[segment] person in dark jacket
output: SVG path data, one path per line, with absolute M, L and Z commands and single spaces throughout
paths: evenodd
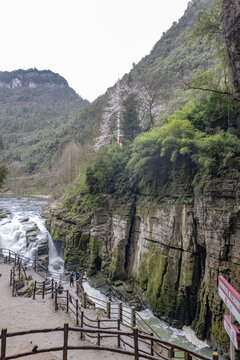
M 73 286 L 74 286 L 74 274 L 72 271 L 70 274 L 70 287 Z
M 58 288 L 58 294 L 62 294 L 63 292 L 63 287 L 61 283 L 59 283 Z

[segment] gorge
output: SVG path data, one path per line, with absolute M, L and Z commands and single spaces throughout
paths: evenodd
M 183 182 L 184 175 L 190 174 L 180 166 L 176 172 L 170 188 L 160 179 L 156 187 L 152 182 L 149 188 L 139 187 L 126 195 L 100 192 L 104 199 L 99 210 L 77 211 L 78 204 L 84 201 L 84 195 L 69 197 L 75 205 L 52 211 L 49 215 L 48 226 L 54 238 L 62 240 L 65 251 L 65 263 L 70 267 L 79 264 L 88 270 L 89 274 L 94 274 L 99 271 L 113 283 L 120 280 L 132 285 L 144 304 L 148 305 L 156 315 L 176 326 L 191 325 L 199 338 L 208 340 L 211 345 L 227 353 L 229 340 L 223 326 L 223 316 L 226 309 L 218 295 L 218 275 L 223 275 L 240 292 L 240 286 L 238 276 L 240 269 L 239 227 L 240 222 L 239 191 L 239 178 L 229 176 L 196 186 L 197 181 L 201 182 L 201 178 L 195 177 L 195 186 L 186 186 L 187 181 Z M 239 53 L 238 44 L 239 8 L 238 2 L 223 2 L 222 20 L 223 32 L 226 37 L 235 93 L 238 98 L 238 73 Z M 97 164 L 88 179 L 88 185 L 98 184 L 98 177 L 93 174 L 97 169 Z M 238 132 L 239 109 L 234 118 L 235 127 Z
M 65 267 L 69 270 L 79 268 L 87 271 L 89 276 L 97 275 L 109 284 L 133 305 L 149 307 L 155 315 L 177 328 L 187 325 L 192 327 L 200 339 L 206 339 L 212 347 L 228 354 L 229 339 L 223 325 L 223 319 L 226 309 L 218 294 L 218 275 L 223 275 L 239 293 L 240 245 L 239 241 L 240 221 L 240 140 L 239 33 L 240 19 L 239 0 L 215 1 L 201 0 L 190 3 L 183 17 L 166 32 L 148 55 L 116 84 L 91 104 L 81 99 L 69 88 L 64 80 L 55 75 L 55 85 L 46 77 L 48 91 L 65 91 L 66 116 L 49 121 L 43 116 L 44 127 L 39 129 L 41 137 L 28 137 L 29 152 L 17 156 L 18 138 L 10 151 L 4 137 L 2 148 L 2 161 L 10 160 L 12 174 L 24 176 L 26 171 L 30 180 L 42 167 L 56 175 L 52 188 L 57 199 L 45 213 L 47 228 L 54 240 L 63 244 Z M 19 91 L 26 85 L 28 95 L 34 91 L 45 91 L 45 79 L 40 87 L 37 82 L 16 79 L 15 74 L 13 80 L 5 82 L 2 91 Z M 9 121 L 7 125 L 2 120 L 2 128 L 9 130 L 6 135 L 12 139 L 13 135 L 9 129 L 13 124 Z M 49 191 L 47 175 L 41 183 L 40 190 Z M 207 34 L 200 40 L 197 36 L 199 31 Z M 72 110 L 73 118 L 69 119 L 68 107 Z M 188 34 L 195 25 L 196 32 Z M 229 58 L 230 68 L 226 60 L 226 53 Z M 55 93 L 52 103 L 59 97 Z M 62 182 L 56 193 L 54 188 Z M 76 153 L 80 154 L 78 158 L 74 159 Z

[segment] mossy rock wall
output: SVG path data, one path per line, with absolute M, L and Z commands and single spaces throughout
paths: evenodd
M 58 216 L 50 222 L 49 228 L 55 239 L 59 237 L 64 243 L 66 264 L 70 268 L 76 264 L 88 270 L 91 275 L 99 270 L 106 277 L 113 281 L 122 280 L 134 280 L 141 289 L 142 299 L 153 311 L 157 315 L 175 326 L 191 325 L 201 339 L 207 339 L 216 347 L 228 352 L 228 340 L 224 334 L 223 317 L 226 311 L 218 294 L 218 275 L 222 274 L 240 293 L 239 275 L 240 271 L 240 188 L 237 182 L 229 181 L 223 184 L 206 188 L 203 192 L 190 196 L 181 196 L 174 194 L 165 198 L 161 197 L 153 197 L 137 194 L 133 204 L 126 210 L 116 202 L 110 207 L 105 207 L 102 211 L 84 219 L 80 217 L 78 221 Z
M 169 321 L 176 326 L 180 326 L 184 323 L 190 325 L 195 315 L 197 300 L 197 295 L 200 278 L 199 275 L 199 265 L 197 255 L 175 249 L 171 249 L 154 244 L 151 244 L 151 250 L 142 263 L 139 269 L 139 274 L 137 278 L 139 282 L 145 289 L 146 300 L 153 312 L 160 317 Z

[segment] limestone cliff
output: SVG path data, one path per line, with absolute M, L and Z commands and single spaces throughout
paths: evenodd
M 93 274 L 96 270 L 101 270 L 104 275 L 113 280 L 121 279 L 126 280 L 134 279 L 143 292 L 143 299 L 156 315 L 176 326 L 180 327 L 184 324 L 192 326 L 199 337 L 208 339 L 213 345 L 227 352 L 228 339 L 223 327 L 223 315 L 225 310 L 217 291 L 218 284 L 217 279 L 219 274 L 223 275 L 240 291 L 239 277 L 240 267 L 240 241 L 238 236 L 240 228 L 240 187 L 238 183 L 229 181 L 224 184 L 205 189 L 203 193 L 188 197 L 175 196 L 163 198 L 157 201 L 143 195 L 130 199 L 124 205 L 106 206 L 102 211 L 87 218 L 80 217 L 71 220 L 63 213 L 53 217 L 47 223 L 55 239 L 62 239 L 65 247 L 65 259 L 68 267 L 79 265 L 88 268 L 89 273 Z
M 44 70 L 40 71 L 34 68 L 35 69 L 23 70 L 16 70 L 11 72 L 5 71 L 0 73 L 0 87 L 5 87 L 11 89 L 15 89 L 24 87 L 33 88 L 61 88 L 68 87 L 68 83 L 63 77 L 58 74 L 48 70 Z
M 240 0 L 223 0 L 222 7 L 222 21 L 223 33 L 225 37 L 226 41 L 231 71 L 233 85 L 235 90 L 236 96 L 240 101 Z

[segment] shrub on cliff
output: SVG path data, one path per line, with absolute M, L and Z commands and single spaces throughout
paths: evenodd
M 131 157 L 127 165 L 131 183 L 135 184 L 141 187 L 148 185 L 153 181 L 154 177 L 161 177 L 165 179 L 165 183 L 169 181 L 171 177 L 171 172 L 174 170 L 176 163 L 181 162 L 183 166 L 191 167 L 191 155 L 194 151 L 195 143 L 194 145 L 195 128 L 188 119 L 180 119 L 176 117 L 172 116 L 167 123 L 162 126 L 156 127 L 151 131 L 143 134 L 136 138 L 132 146 L 132 152 Z
M 213 135 L 209 135 L 199 134 L 196 136 L 195 141 L 197 152 L 192 156 L 195 162 L 198 164 L 199 168 L 194 180 L 194 184 L 197 184 L 198 182 L 203 183 L 212 179 L 227 177 L 234 179 L 240 179 L 240 139 L 235 135 L 221 130 Z
M 121 193 L 125 191 L 128 183 L 128 176 L 126 170 L 126 165 L 129 159 L 130 154 L 128 146 L 121 147 L 115 144 L 116 145 L 110 145 L 100 150 L 96 157 L 94 164 L 86 169 L 86 183 L 91 194 L 95 194 L 103 192 L 108 193 Z
M 223 178 L 227 175 L 237 179 L 239 178 L 240 164 L 240 139 L 233 133 L 237 115 L 240 109 L 236 102 L 227 103 L 225 99 L 221 101 L 222 95 L 213 94 L 197 105 L 189 105 L 171 115 L 164 125 L 156 127 L 149 132 L 142 134 L 136 138 L 132 145 L 132 151 L 130 159 L 127 166 L 131 183 L 142 188 L 148 186 L 152 186 L 154 179 L 159 178 L 163 180 L 162 185 L 171 183 L 175 178 L 179 176 L 179 171 L 184 168 L 184 175 L 186 179 L 196 185 L 199 180 L 202 185 L 206 181 Z M 232 127 L 228 128 L 230 120 Z M 224 130 L 226 126 L 227 131 Z

